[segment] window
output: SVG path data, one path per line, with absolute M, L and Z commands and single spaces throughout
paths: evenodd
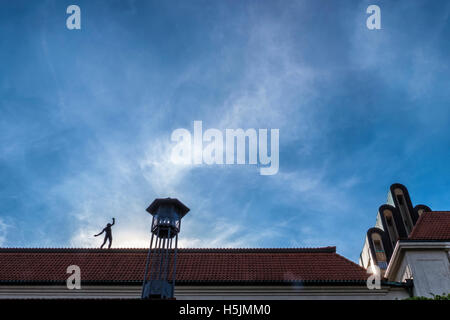
M 386 217 L 386 221 L 388 226 L 391 227 L 392 227 L 392 218 L 393 217 L 390 216 Z
M 383 252 L 383 247 L 382 249 L 381 241 L 379 240 L 374 240 L 375 251 L 378 252 Z
M 404 205 L 403 196 L 401 195 L 397 195 L 397 198 L 399 205 Z

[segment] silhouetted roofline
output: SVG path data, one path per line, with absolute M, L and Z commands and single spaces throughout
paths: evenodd
M 178 248 L 178 252 L 185 253 L 264 253 L 336 253 L 336 246 L 328 246 L 330 247 L 306 248 Z M 0 249 L 0 253 L 5 253 L 9 252 L 14 253 L 51 253 L 53 252 L 62 253 L 66 252 L 71 253 L 144 253 L 148 252 L 148 248 L 114 248 L 110 249 L 88 248 L 36 248 L 2 247 Z

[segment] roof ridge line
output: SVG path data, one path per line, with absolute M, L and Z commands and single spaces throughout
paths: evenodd
M 227 252 L 234 253 L 232 252 L 240 253 L 251 252 L 258 253 L 256 252 L 265 253 L 288 253 L 305 252 L 328 253 L 336 253 L 336 246 L 327 246 L 329 247 L 305 248 L 178 248 L 179 252 L 195 253 L 196 252 Z M 124 253 L 147 252 L 149 248 L 113 248 L 109 249 L 91 248 L 38 248 L 4 247 L 0 247 L 0 252 L 42 252 L 57 252 L 64 253 L 68 252 L 73 253 L 84 253 L 88 252 L 99 253 L 110 253 L 119 252 Z

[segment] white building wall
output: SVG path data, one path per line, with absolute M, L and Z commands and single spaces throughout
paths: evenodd
M 414 287 L 413 292 L 414 296 L 432 297 L 435 295 L 450 294 L 450 242 L 437 242 L 398 242 L 388 271 L 387 276 L 390 281 L 403 282 L 408 276 L 412 276 Z
M 298 300 L 327 300 L 331 299 L 338 300 L 387 300 L 402 299 L 410 297 L 404 288 L 383 287 L 378 290 L 370 290 L 363 286 L 308 286 L 306 287 L 298 286 L 186 286 L 178 286 L 175 291 L 176 300 L 184 300 L 188 299 L 197 300 L 207 300 L 211 299 L 222 300 Z M 141 290 L 140 286 L 84 286 L 79 290 L 69 290 L 64 286 L 0 286 L 0 299 L 5 299 L 12 298 L 19 299 L 42 298 L 59 299 L 96 298 L 111 299 L 109 298 L 135 299 L 140 298 Z
M 405 262 L 402 267 L 402 272 L 398 275 L 403 275 L 406 270 L 406 266 L 409 265 L 414 279 L 414 296 L 421 296 L 432 297 L 434 295 L 450 294 L 450 267 L 448 255 L 448 252 L 443 250 L 439 251 L 423 251 L 409 251 L 405 253 Z

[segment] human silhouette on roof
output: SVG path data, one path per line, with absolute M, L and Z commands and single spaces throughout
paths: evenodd
M 100 248 L 104 248 L 103 247 L 108 239 L 109 241 L 108 249 L 109 247 L 110 249 L 112 242 L 112 232 L 111 228 L 115 223 L 115 218 L 112 218 L 112 224 L 108 223 L 106 227 L 99 233 L 93 236 L 95 236 L 96 237 L 100 235 L 104 232 L 105 232 L 105 236 L 104 241 Z

